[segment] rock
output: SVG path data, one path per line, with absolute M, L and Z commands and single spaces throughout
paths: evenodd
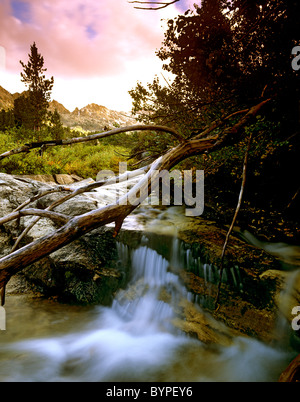
M 162 210 L 158 213 L 153 211 L 149 220 L 145 219 L 145 227 L 148 232 L 172 237 L 176 236 L 182 241 L 181 245 L 188 253 L 190 262 L 185 269 L 179 272 L 181 279 L 196 298 L 205 298 L 205 309 L 211 313 L 215 319 L 223 322 L 230 328 L 237 330 L 244 335 L 252 336 L 267 342 L 280 338 L 281 334 L 276 331 L 279 314 L 284 307 L 282 297 L 290 292 L 286 292 L 292 273 L 286 272 L 279 258 L 271 255 L 258 247 L 248 244 L 233 233 L 229 241 L 224 260 L 224 271 L 230 280 L 222 280 L 219 306 L 216 310 L 215 302 L 218 289 L 219 275 L 218 271 L 227 231 L 223 228 L 219 227 L 216 222 L 201 218 L 187 218 L 175 208 L 167 210 Z M 291 321 L 291 305 L 300 305 L 299 285 L 295 281 L 293 293 L 285 309 L 289 328 Z M 214 274 L 214 279 L 208 285 L 202 274 L 198 272 L 194 262 L 199 258 Z M 169 247 L 170 241 L 164 240 L 158 247 Z M 196 335 L 195 323 L 191 326 L 190 322 L 186 322 L 186 326 L 194 327 Z
M 52 185 L 55 185 L 56 183 L 54 176 L 45 174 L 40 174 L 42 175 L 15 175 L 13 176 L 17 179 L 25 179 L 34 180 L 43 183 L 48 183 Z
M 230 345 L 234 337 L 240 334 L 236 331 L 231 329 L 220 321 L 214 320 L 211 315 L 199 308 L 193 303 L 183 300 L 179 306 L 180 311 L 179 313 L 179 317 L 174 320 L 173 321 L 174 326 L 180 329 L 191 336 L 196 336 L 199 340 L 205 344 L 216 344 L 226 346 Z
M 24 269 L 16 276 L 8 288 L 8 292 L 16 293 L 19 285 L 19 292 L 23 292 L 25 288 L 33 290 L 47 296 L 57 296 L 62 300 L 72 302 L 110 304 L 113 293 L 122 285 L 125 275 L 116 269 L 117 262 L 116 243 L 112 236 L 112 228 L 103 227 L 88 234 Z M 41 181 L 37 181 L 37 177 L 12 176 L 0 173 L 0 215 L 4 216 L 10 213 L 22 203 L 43 189 L 52 187 L 57 184 L 43 177 Z M 64 213 L 70 216 L 80 215 L 98 208 L 98 201 L 87 194 L 82 194 L 57 207 L 55 211 Z M 21 219 L 20 228 L 16 222 L 8 223 L 0 231 L 0 244 L 2 244 L 1 257 L 8 254 L 14 242 L 13 238 L 18 237 L 24 227 L 31 223 L 36 218 L 28 216 Z M 32 241 L 49 234 L 57 229 L 56 225 L 47 219 L 41 218 L 26 235 L 25 242 Z M 62 197 L 62 193 L 55 193 L 42 198 L 30 205 L 37 208 L 45 208 L 54 201 Z M 74 183 L 74 179 L 63 176 L 57 179 L 65 183 Z M 86 185 L 87 181 L 83 181 L 81 185 Z M 75 185 L 80 186 L 78 180 Z
M 74 177 L 71 176 L 66 174 L 54 174 L 54 178 L 56 183 L 62 185 L 66 185 L 74 183 Z
M 273 297 L 274 302 L 277 307 L 277 310 L 280 315 L 285 318 L 287 322 L 291 323 L 294 317 L 292 313 L 293 308 L 300 305 L 300 274 L 299 270 L 289 271 L 283 271 L 269 269 L 260 276 L 260 280 L 271 282 L 277 284 L 274 292 Z
M 20 274 L 31 284 L 32 288 L 48 297 L 53 296 L 58 296 L 59 300 L 84 304 L 89 304 L 98 303 L 106 305 L 111 303 L 113 294 L 124 283 L 124 276 L 116 269 L 117 259 L 116 245 L 110 229 L 102 228 L 86 235 L 37 262 L 26 268 Z
M 74 174 L 70 175 L 64 174 L 56 174 L 52 175 L 42 174 L 40 175 L 14 175 L 15 178 L 24 179 L 34 180 L 43 183 L 48 183 L 51 185 L 59 184 L 60 185 L 67 185 L 82 181 L 83 179 L 78 176 Z

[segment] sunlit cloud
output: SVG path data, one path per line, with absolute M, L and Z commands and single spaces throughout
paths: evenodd
M 4 0 L 1 12 L 1 21 L 5 21 L 0 28 L 0 44 L 6 48 L 7 54 L 7 68 L 12 71 L 20 71 L 19 60 L 26 58 L 30 45 L 34 40 L 47 61 L 48 70 L 64 76 L 75 75 L 80 76 L 104 74 L 121 71 L 128 59 L 147 57 L 159 47 L 162 39 L 161 25 L 159 16 L 149 12 L 146 17 L 145 12 L 136 10 L 125 0 L 112 1 L 108 0 L 87 0 L 83 5 L 82 0 L 53 0 L 49 1 L 41 0 L 13 1 Z
M 147 75 L 150 82 L 160 67 L 154 52 L 161 46 L 163 36 L 162 19 L 171 18 L 179 13 L 178 8 L 172 6 L 162 10 L 153 12 L 137 10 L 126 0 L 71 0 L 1 0 L 0 5 L 0 44 L 6 51 L 6 76 L 2 75 L 8 85 L 13 74 L 19 75 L 22 68 L 19 61 L 27 62 L 31 44 L 35 41 L 39 51 L 43 56 L 48 75 L 55 78 L 54 90 L 58 93 L 63 93 L 63 86 L 70 87 L 70 83 L 86 80 L 86 92 L 90 91 L 89 86 L 93 78 L 96 82 L 103 81 L 102 88 L 108 88 L 104 81 L 113 83 L 114 87 L 110 88 L 112 92 L 116 93 L 121 91 L 127 81 L 127 91 L 122 93 L 128 104 L 128 90 L 132 89 L 132 81 L 144 81 Z M 57 99 L 63 103 L 69 95 L 65 92 L 64 99 Z M 5 87 L 5 82 L 0 78 L 0 85 Z M 101 98 L 99 94 L 93 102 L 98 102 Z M 58 82 L 61 88 L 56 88 Z

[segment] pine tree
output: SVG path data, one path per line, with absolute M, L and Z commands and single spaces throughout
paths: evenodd
M 56 108 L 52 114 L 51 110 L 48 114 L 49 121 L 50 125 L 50 131 L 52 135 L 52 139 L 53 138 L 56 140 L 60 140 L 63 138 L 64 134 L 64 130 L 63 125 L 61 122 L 61 118 Z
M 47 70 L 44 66 L 44 58 L 38 51 L 35 41 L 31 47 L 31 52 L 29 55 L 29 60 L 27 64 L 20 61 L 24 71 L 21 74 L 21 80 L 28 88 L 28 95 L 25 99 L 28 104 L 27 110 L 30 111 L 31 116 L 27 118 L 27 124 L 29 124 L 34 131 L 38 130 L 39 131 L 47 114 L 47 110 L 49 103 L 51 90 L 53 89 L 54 78 L 46 79 L 44 74 Z

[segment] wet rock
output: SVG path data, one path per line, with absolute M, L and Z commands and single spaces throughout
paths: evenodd
M 231 344 L 234 337 L 235 336 L 239 335 L 238 331 L 231 329 L 220 321 L 214 320 L 210 314 L 199 308 L 193 303 L 192 303 L 185 300 L 180 303 L 179 310 L 179 317 L 174 320 L 173 321 L 174 326 L 193 337 L 195 337 L 202 342 L 208 345 L 213 344 L 227 346 Z

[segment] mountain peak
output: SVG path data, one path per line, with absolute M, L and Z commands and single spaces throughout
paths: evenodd
M 7 110 L 13 107 L 14 103 L 14 96 L 9 92 L 2 87 L 0 85 L 0 110 L 3 109 Z
M 53 112 L 55 109 L 57 110 L 59 114 L 64 113 L 70 113 L 68 109 L 65 108 L 62 104 L 55 100 L 52 100 L 49 104 L 49 110 Z
M 104 129 L 111 128 L 118 126 L 123 126 L 136 124 L 136 120 L 132 116 L 128 116 L 123 112 L 119 112 L 111 110 L 101 105 L 95 103 L 91 103 L 81 109 L 77 108 L 72 112 L 71 112 L 62 104 L 55 100 L 52 100 L 49 104 L 49 110 L 53 112 L 56 109 L 60 115 L 63 125 L 72 128 L 81 129 L 87 131 L 100 131 Z M 12 94 L 0 86 L 0 110 L 3 109 L 7 110 L 13 108 L 14 104 L 14 100 L 21 94 Z
M 124 113 L 111 110 L 104 106 L 95 103 L 91 103 L 81 109 L 77 108 L 71 113 L 60 113 L 63 124 L 67 126 L 72 128 L 76 128 L 80 127 L 85 130 L 90 131 L 101 130 L 114 127 L 119 126 L 131 125 L 136 124 L 136 120 L 132 116 L 128 116 Z
M 13 108 L 14 106 L 14 100 L 20 96 L 21 95 L 20 93 L 16 93 L 12 94 L 1 86 L 0 87 L 0 110 L 5 109 L 3 110 L 8 110 Z

